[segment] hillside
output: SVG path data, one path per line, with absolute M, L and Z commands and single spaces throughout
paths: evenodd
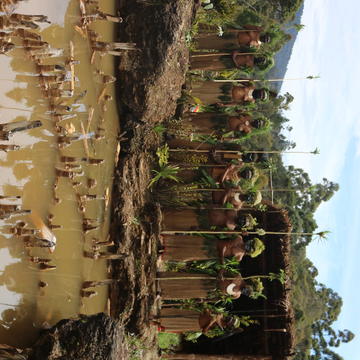
M 301 19 L 303 14 L 304 8 L 304 2 L 297 12 L 295 18 L 290 22 L 283 26 L 283 29 L 293 37 L 289 40 L 275 56 L 274 58 L 275 62 L 275 66 L 267 73 L 266 78 L 270 79 L 273 78 L 283 78 L 287 70 L 288 64 L 290 60 L 293 48 L 299 31 L 291 25 L 297 24 L 301 24 Z M 275 83 L 272 85 L 276 91 L 279 92 L 281 88 L 281 83 Z

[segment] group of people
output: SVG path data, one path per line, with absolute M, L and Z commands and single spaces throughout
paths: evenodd
M 260 221 L 253 216 L 255 210 L 254 206 L 261 204 L 261 198 L 257 197 L 256 201 L 238 191 L 230 186 L 239 186 L 245 178 L 247 182 L 258 175 L 254 163 L 243 162 L 236 165 L 229 163 L 224 167 L 211 169 L 207 174 L 219 186 L 218 191 L 213 191 L 212 202 L 206 207 L 177 209 L 169 208 L 163 209 L 163 219 L 161 241 L 158 265 L 162 268 L 164 263 L 187 263 L 214 260 L 221 264 L 225 263 L 227 259 L 232 259 L 240 263 L 246 255 L 253 259 L 265 252 L 265 244 L 263 240 L 249 233 Z M 158 273 L 159 294 L 163 303 L 189 299 L 199 299 L 212 302 L 214 294 L 219 297 L 226 296 L 236 299 L 245 296 L 256 298 L 262 290 L 262 283 L 257 281 L 246 281 L 240 276 L 229 278 L 221 274 L 215 277 L 198 273 L 178 272 L 170 272 L 166 271 Z M 219 314 L 207 311 L 203 312 L 168 306 L 160 310 L 159 315 L 153 319 L 154 323 L 160 326 L 161 331 L 175 332 L 196 331 L 207 331 L 217 326 L 217 322 L 212 322 Z M 199 325 L 205 317 L 212 324 L 209 328 Z M 243 157 L 245 161 L 262 159 L 249 154 Z M 227 314 L 228 319 L 235 318 Z M 231 208 L 228 204 L 235 204 Z
M 169 264 L 185 264 L 180 271 L 159 271 L 157 281 L 162 307 L 158 315 L 151 320 L 161 331 L 172 332 L 198 331 L 205 333 L 217 327 L 235 330 L 241 325 L 238 317 L 227 312 L 221 313 L 209 308 L 187 308 L 182 301 L 194 298 L 202 304 L 213 303 L 222 297 L 229 297 L 235 300 L 243 296 L 255 298 L 263 291 L 263 283 L 258 279 L 244 279 L 241 275 L 227 277 L 223 270 L 215 276 L 194 272 L 190 264 L 215 260 L 219 264 L 225 264 L 229 258 L 239 263 L 247 256 L 253 259 L 265 252 L 265 242 L 255 235 L 260 220 L 255 217 L 257 209 L 262 203 L 262 194 L 256 184 L 268 160 L 267 155 L 260 152 L 226 150 L 228 144 L 239 144 L 243 139 L 270 129 L 270 121 L 260 113 L 243 110 L 243 105 L 267 101 L 270 94 L 268 89 L 256 87 L 253 83 L 246 81 L 235 84 L 195 80 L 189 83 L 189 99 L 200 105 L 191 107 L 181 118 L 170 122 L 166 133 L 169 147 L 169 162 L 179 167 L 178 176 L 182 183 L 160 189 L 161 193 L 169 194 L 170 200 L 163 208 L 162 234 L 160 238 L 158 267 L 163 270 Z M 219 37 L 216 29 L 200 30 L 195 39 L 196 51 L 190 54 L 190 70 L 200 70 L 219 71 L 232 68 L 261 70 L 272 63 L 272 59 L 262 55 L 260 51 L 264 44 L 271 41 L 271 36 L 258 26 L 247 26 L 242 29 L 228 29 Z
M 122 23 L 122 17 L 102 12 L 97 0 L 79 0 L 80 17 L 78 24 L 74 26 L 74 30 L 80 33 L 90 45 L 89 63 L 94 67 L 94 77 L 100 86 L 96 103 L 88 109 L 88 125 L 86 129 L 76 130 L 82 123 L 76 124 L 78 103 L 86 94 L 86 90 L 80 93 L 75 74 L 75 66 L 79 64 L 73 44 L 70 40 L 69 50 L 52 48 L 50 44 L 42 38 L 39 23 L 50 23 L 45 15 L 25 15 L 14 12 L 17 0 L 3 0 L 0 5 L 2 12 L 0 16 L 0 54 L 11 56 L 11 51 L 17 48 L 24 52 L 26 59 L 33 63 L 35 75 L 31 75 L 31 79 L 36 79 L 43 100 L 41 100 L 47 110 L 45 114 L 50 118 L 54 126 L 54 134 L 57 140 L 58 158 L 55 168 L 55 180 L 53 186 L 53 196 L 55 206 L 61 202 L 57 192 L 62 178 L 69 182 L 76 192 L 75 197 L 81 220 L 83 236 L 91 233 L 92 239 L 90 248 L 84 248 L 83 257 L 94 260 L 100 259 L 111 260 L 123 259 L 124 255 L 111 252 L 112 242 L 99 239 L 95 234 L 101 230 L 101 221 L 97 218 L 89 218 L 86 213 L 88 201 L 102 201 L 105 207 L 108 202 L 107 195 L 98 195 L 90 193 L 97 185 L 97 180 L 86 173 L 83 165 L 100 166 L 105 160 L 92 155 L 87 145 L 87 140 L 104 140 L 104 131 L 103 124 L 108 103 L 113 99 L 108 92 L 109 85 L 116 81 L 116 77 L 103 72 L 95 61 L 95 53 L 118 55 L 124 50 L 135 49 L 135 44 L 109 43 L 101 41 L 101 36 L 89 26 L 95 21 L 109 21 L 115 23 Z M 32 222 L 18 221 L 9 228 L 9 233 L 19 238 L 23 241 L 29 261 L 37 266 L 40 271 L 48 271 L 57 269 L 50 256 L 34 256 L 34 248 L 48 250 L 51 254 L 56 248 L 56 238 L 52 231 L 56 229 L 62 229 L 62 226 L 54 223 L 54 216 L 51 212 L 44 222 L 40 219 L 34 220 L 30 210 L 22 210 L 20 205 L 0 204 L 1 219 L 8 219 L 12 216 L 29 214 Z M 42 127 L 42 121 L 18 121 L 0 124 L 0 139 L 6 141 L 15 133 Z M 86 281 L 81 291 L 81 297 L 93 297 L 97 292 L 88 288 L 110 284 L 114 280 L 109 279 L 102 281 Z M 86 156 L 71 156 L 63 150 L 82 139 Z M 95 105 L 99 108 L 99 122 L 94 132 L 88 132 L 93 119 Z M 18 145 L 4 143 L 0 145 L 0 150 L 9 151 L 21 149 Z M 87 189 L 85 193 L 77 191 L 82 184 Z M 46 287 L 47 283 L 40 280 L 39 287 Z M 86 174 L 85 185 L 83 178 Z
M 271 42 L 271 37 L 262 27 L 250 25 L 246 25 L 241 29 L 230 28 L 219 34 L 219 28 L 201 29 L 195 38 L 195 44 L 196 50 L 191 53 L 190 60 L 190 70 L 203 70 L 218 71 L 234 69 L 239 69 L 245 71 L 252 71 L 254 70 L 263 71 L 270 68 L 273 64 L 273 59 L 269 56 L 264 54 L 264 44 Z
M 122 56 L 124 50 L 136 50 L 136 44 L 132 43 L 108 42 L 101 41 L 101 36 L 95 31 L 89 28 L 89 25 L 95 21 L 100 20 L 111 21 L 109 22 L 119 23 L 123 22 L 122 17 L 109 14 L 101 11 L 97 0 L 80 0 L 80 12 L 81 16 L 79 25 L 75 26 L 75 28 L 83 37 L 88 39 L 92 50 L 91 63 L 94 63 L 96 53 L 98 53 L 102 56 L 109 54 L 115 56 Z
M 191 76 L 187 84 L 187 97 L 193 105 L 187 113 L 183 114 L 181 121 L 172 120 L 167 126 L 167 135 L 170 146 L 175 147 L 203 148 L 209 145 L 229 143 L 240 144 L 249 137 L 269 131 L 271 122 L 259 111 L 249 110 L 249 105 L 268 101 L 272 95 L 268 88 L 257 86 L 249 80 L 228 81 L 198 80 L 196 76 Z M 266 59 L 255 52 L 250 54 L 247 49 L 258 50 L 262 48 L 263 44 L 270 41 L 271 37 L 258 26 L 247 26 L 243 29 L 229 29 L 220 37 L 214 29 L 209 32 L 200 32 L 195 38 L 195 44 L 200 51 L 192 53 L 190 57 L 190 70 L 202 70 L 217 71 L 229 69 L 236 65 L 239 69 L 246 67 L 254 69 L 259 65 L 257 70 L 266 63 Z M 229 52 L 219 52 L 225 50 Z M 237 50 L 233 51 L 234 46 Z

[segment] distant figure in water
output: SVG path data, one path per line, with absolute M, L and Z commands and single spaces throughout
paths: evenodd
M 18 221 L 14 226 L 10 228 L 10 233 L 14 234 L 16 236 L 20 237 L 22 236 L 35 235 L 39 233 L 39 230 L 31 228 L 25 228 L 26 224 L 26 223 L 22 221 Z
M 49 48 L 49 44 L 45 41 L 29 39 L 24 39 L 23 42 L 23 47 L 28 49 L 30 50 L 34 48 Z
M 19 205 L 7 204 L 0 204 L 0 216 L 2 216 L 13 213 L 20 210 L 20 206 Z
M 42 125 L 41 121 L 30 121 L 32 122 L 26 121 L 16 121 L 18 122 L 6 123 L 0 124 L 0 137 L 2 140 L 6 140 L 12 135 L 17 132 L 19 132 L 27 130 L 36 128 L 42 126 Z
M 19 28 L 14 30 L 13 34 L 20 37 L 24 39 L 41 40 L 41 36 L 33 32 L 22 28 Z
M 13 10 L 16 4 L 21 2 L 25 0 L 2 0 L 0 4 L 0 12 L 5 12 L 7 13 Z
M 57 240 L 55 235 L 54 234 L 46 225 L 43 221 L 41 217 L 35 212 L 32 212 L 30 216 L 33 223 L 36 228 L 39 229 L 40 234 L 42 238 L 43 239 L 38 239 L 42 242 L 40 243 L 46 246 L 43 247 L 48 247 L 50 252 L 54 252 L 55 250 Z
M 1 42 L 7 41 L 6 42 L 10 41 L 10 38 L 12 34 L 11 32 L 4 32 L 0 31 L 0 38 Z
M 0 195 L 0 200 L 2 199 L 17 200 L 21 199 L 21 196 L 14 196 Z
M 14 44 L 10 42 L 0 42 L 0 54 L 6 54 L 11 51 L 15 48 L 15 44 Z
M 3 152 L 18 150 L 20 149 L 20 146 L 16 145 L 10 145 L 0 144 L 0 151 L 5 151 Z
M 97 291 L 93 290 L 85 290 L 81 289 L 80 294 L 81 298 L 82 297 L 90 298 L 96 296 L 98 294 Z
M 57 99 L 63 97 L 72 97 L 73 93 L 69 90 L 62 90 L 58 88 L 55 89 L 47 89 L 43 91 L 44 96 L 49 99 Z
M 38 285 L 40 288 L 44 288 L 48 286 L 48 283 L 40 280 L 38 284 Z
M 49 65 L 45 65 L 40 62 L 37 65 L 36 63 L 36 68 L 38 73 L 41 74 L 45 72 L 50 72 L 65 71 L 65 67 L 63 65 L 55 64 Z
M 48 20 L 47 16 L 43 15 L 29 15 L 13 13 L 9 17 L 11 21 L 18 22 L 26 21 L 27 22 L 43 22 L 50 23 Z
M 77 176 L 80 176 L 84 173 L 80 172 L 68 171 L 66 170 L 55 168 L 56 176 L 59 177 L 63 177 L 72 179 Z
M 92 165 L 102 164 L 104 161 L 104 159 L 94 158 L 77 157 L 67 156 L 61 156 L 60 159 L 60 161 L 65 163 L 82 162 L 87 162 Z
M 20 15 L 18 14 L 12 14 L 11 16 L 3 15 L 0 16 L 0 30 L 5 29 L 13 29 L 26 27 L 27 28 L 34 29 L 38 29 L 39 27 L 38 25 L 31 21 L 20 20 L 16 20 L 14 15 Z
M 2 211 L 0 207 L 0 219 L 3 220 L 11 218 L 12 216 L 19 215 L 25 215 L 31 213 L 31 210 L 22 210 L 18 209 L 14 211 L 6 212 L 7 211 Z
M 39 266 L 39 270 L 42 271 L 49 271 L 57 269 L 55 265 L 51 265 L 46 263 L 40 263 Z
M 94 61 L 94 56 L 96 52 L 99 52 L 101 56 L 108 54 L 115 56 L 122 56 L 126 50 L 136 50 L 136 44 L 134 43 L 109 42 L 96 41 L 92 41 L 94 42 L 91 42 L 91 47 L 93 51 L 93 53 L 91 57 L 91 63 L 95 62 Z
M 46 75 L 40 74 L 36 77 L 39 79 L 40 87 L 45 90 L 48 89 L 49 89 L 53 86 L 58 86 L 63 83 L 64 83 L 65 79 L 65 75 L 64 74 L 56 75 Z
M 117 279 L 105 279 L 107 280 L 91 281 L 84 281 L 82 287 L 82 289 L 86 289 L 92 287 L 108 285 L 110 285 L 114 283 L 120 281 Z
M 107 52 L 125 50 L 135 50 L 136 48 L 136 44 L 134 43 L 130 43 L 112 42 L 108 42 L 96 41 L 91 44 L 92 49 L 95 51 L 103 52 Z M 121 54 L 121 53 L 122 52 L 118 53 Z
M 35 256 L 30 256 L 29 260 L 31 261 L 29 262 L 38 263 L 47 263 L 51 261 L 51 259 L 44 258 L 40 258 Z
M 101 71 L 97 71 L 98 74 L 100 78 L 100 82 L 104 84 L 108 84 L 112 83 L 116 81 L 116 77 L 111 75 L 107 75 L 105 74 Z
M 120 254 L 110 253 L 95 251 L 94 252 L 84 251 L 84 257 L 96 260 L 98 259 L 117 260 L 122 259 L 127 256 L 125 255 L 127 254 Z
M 92 188 L 96 187 L 97 183 L 96 179 L 90 178 L 88 178 L 87 181 L 87 185 L 88 189 L 94 189 Z
M 81 27 L 85 27 L 89 25 L 93 22 L 99 20 L 106 20 L 112 22 L 119 23 L 123 22 L 123 21 L 122 17 L 118 16 L 116 16 L 102 12 L 98 6 L 96 6 L 94 10 L 93 10 L 91 14 L 82 15 L 81 18 Z
M 50 240 L 45 239 L 36 237 L 34 236 L 26 236 L 25 238 L 24 236 L 24 241 L 25 247 L 32 247 L 47 248 L 51 251 L 52 247 L 53 248 L 55 249 L 56 243 Z

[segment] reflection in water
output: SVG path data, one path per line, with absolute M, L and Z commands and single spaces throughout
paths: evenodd
M 113 51 L 121 54 L 122 49 L 133 48 L 132 44 L 113 43 L 114 24 L 122 20 L 114 15 L 114 0 L 101 0 L 101 10 L 93 4 L 85 6 L 80 0 L 29 0 L 0 10 L 12 11 L 12 15 L 0 16 L 0 30 L 5 32 L 0 39 L 0 72 L 0 110 L 1 114 L 0 135 L 0 262 L 0 338 L 2 343 L 20 347 L 30 346 L 42 327 L 52 325 L 61 319 L 75 316 L 80 313 L 89 314 L 107 310 L 107 288 L 111 281 L 102 281 L 108 278 L 107 261 L 122 257 L 111 252 L 111 244 L 108 240 L 109 212 L 109 197 L 117 142 L 118 126 L 115 99 Z M 31 14 L 43 14 L 35 18 Z

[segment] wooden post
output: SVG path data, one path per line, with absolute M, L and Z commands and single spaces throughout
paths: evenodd
M 198 53 L 194 52 L 196 53 L 191 53 L 191 57 L 197 57 L 214 56 L 227 56 L 227 55 L 231 56 L 232 54 L 232 52 L 221 52 L 215 53 L 217 52 L 210 52 L 206 53 L 204 52 Z M 253 55 L 257 55 L 257 53 L 251 52 L 246 53 L 246 52 L 244 53 L 240 53 L 237 55 L 244 56 Z M 12 81 L 11 79 L 10 81 Z M 248 79 L 247 81 L 249 81 Z
M 189 209 L 198 210 L 234 210 L 234 209 L 222 207 L 211 207 L 197 206 L 199 207 L 193 206 L 175 206 L 176 210 L 191 210 Z M 250 207 L 244 207 L 235 211 L 242 212 L 261 211 L 257 209 Z M 275 213 L 280 213 L 282 212 L 281 208 L 280 210 L 272 211 L 266 211 L 266 214 Z M 170 209 L 171 211 L 175 208 L 170 206 L 165 206 L 161 208 L 164 210 Z

